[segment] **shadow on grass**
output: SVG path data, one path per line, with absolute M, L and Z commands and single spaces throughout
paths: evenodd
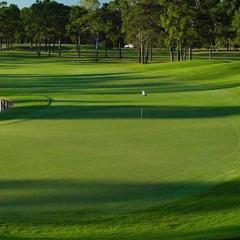
M 14 236 L 0 235 L 0 240 L 43 240 L 41 239 L 48 240 L 111 240 L 116 240 L 120 239 L 125 240 L 140 240 L 138 239 L 147 240 L 149 239 L 154 240 L 197 240 L 201 239 L 208 240 L 239 240 L 240 237 L 235 237 L 240 235 L 240 227 L 236 225 L 232 225 L 226 227 L 212 228 L 208 230 L 198 230 L 185 233 L 179 232 L 177 233 L 173 231 L 166 234 L 156 233 L 152 232 L 144 233 L 133 234 L 129 233 L 121 234 L 115 234 L 115 236 L 111 234 L 99 234 L 98 236 L 94 235 L 94 234 L 82 237 L 81 236 L 75 237 L 43 237 L 22 237 Z
M 148 75 L 137 74 L 133 72 L 127 72 L 125 73 L 119 72 L 114 73 L 67 75 L 61 75 L 15 74 L 1 74 L 1 80 L 0 84 L 1 94 L 7 96 L 18 94 L 24 95 L 25 94 L 38 94 L 45 95 L 49 93 L 64 93 L 68 95 L 76 94 L 83 95 L 94 95 L 98 94 L 105 95 L 113 95 L 140 94 L 142 89 L 144 89 L 151 93 L 167 93 L 182 92 L 205 91 L 226 89 L 235 88 L 240 86 L 239 82 L 228 82 L 230 81 L 213 83 L 206 82 L 206 75 L 196 77 L 192 76 L 193 82 L 186 81 L 182 76 L 174 75 L 176 76 L 170 75 L 166 76 L 160 74 L 156 75 L 152 75 L 150 71 Z M 221 76 L 221 72 L 217 71 L 208 72 L 208 79 L 219 79 Z M 234 73 L 238 70 L 234 64 L 228 71 L 232 70 Z M 199 82 L 199 80 L 204 80 L 204 82 Z
M 240 235 L 240 227 L 236 225 L 216 228 L 212 228 L 208 230 L 201 230 L 191 231 L 187 233 L 177 232 L 171 231 L 167 234 L 149 232 L 147 233 L 133 234 L 129 233 L 121 234 L 104 234 L 94 235 L 94 234 L 82 237 L 81 236 L 75 237 L 45 237 L 47 236 L 41 237 L 24 237 L 14 236 L 0 235 L 0 240 L 59 240 L 116 240 L 120 239 L 125 240 L 140 240 L 138 239 L 147 240 L 149 239 L 154 240 L 197 240 L 201 239 L 208 240 L 239 240 L 240 237 L 235 237 Z
M 147 239 L 156 240 L 160 240 L 158 239 L 165 240 L 240 240 L 240 237 L 236 237 L 236 236 L 240 236 L 240 228 L 238 225 L 234 225 L 219 227 L 211 227 L 210 229 L 206 230 L 199 230 L 197 224 L 193 230 L 186 232 L 180 232 L 182 231 L 175 232 L 173 228 L 169 233 L 160 233 L 162 232 L 157 233 L 151 232 L 147 233 L 137 234 L 134 236 L 130 237 L 126 237 L 120 238 L 125 240 L 129 239 L 134 240 L 142 239 L 147 240 Z M 109 239 L 111 238 L 107 238 L 105 239 Z M 91 240 L 91 238 L 88 239 Z
M 212 184 L 208 183 L 190 182 L 160 183 L 153 184 L 133 183 L 118 183 L 84 182 L 75 180 L 4 180 L 0 181 L 0 224 L 5 225 L 10 224 L 32 226 L 49 226 L 49 229 L 59 226 L 98 226 L 103 230 L 84 237 L 62 237 L 43 238 L 48 240 L 73 239 L 129 239 L 133 240 L 142 239 L 176 239 L 227 239 L 232 236 L 238 236 L 240 232 L 239 226 L 220 227 L 199 231 L 194 228 L 187 232 L 178 231 L 178 225 L 182 225 L 181 216 L 190 223 L 198 224 L 194 220 L 194 215 L 199 214 L 203 217 L 207 217 L 209 213 L 219 213 L 225 211 L 235 211 L 240 209 L 240 181 L 237 180 L 225 183 Z M 157 230 L 151 223 L 160 223 L 173 218 L 177 220 L 170 220 L 169 231 L 167 234 Z M 115 237 L 111 234 L 107 234 L 108 230 L 115 226 L 127 227 L 125 235 L 121 231 Z M 139 234 L 133 227 L 139 224 L 147 224 L 146 232 L 144 231 Z M 33 239 L 38 239 L 37 237 L 31 238 L 9 237 L 2 235 L 0 239 L 12 240 Z M 142 201 L 142 210 L 135 209 L 136 201 Z M 123 203 L 129 207 L 124 210 L 119 208 L 118 203 Z M 105 206 L 109 204 L 114 204 L 115 211 Z M 155 207 L 146 207 L 149 202 Z M 127 226 L 132 226 L 131 232 Z M 89 204 L 92 208 L 88 209 Z M 167 202 L 162 201 L 164 198 Z M 153 231 L 150 230 L 152 225 Z
M 72 105 L 59 105 L 57 104 L 68 103 L 67 101 L 61 100 L 59 101 L 53 101 L 53 104 L 46 104 L 46 106 L 35 106 L 17 107 L 8 112 L 0 114 L 0 120 L 25 119 L 138 119 L 142 118 L 147 119 L 182 119 L 205 118 L 213 118 L 237 115 L 240 115 L 240 106 L 174 106 L 168 105 L 164 106 L 148 105 L 119 105 L 115 102 L 116 105 L 108 107 L 107 102 L 103 105 L 97 105 L 91 106 L 94 102 L 71 101 Z M 88 103 L 91 105 L 75 105 L 79 103 L 85 104 Z
M 171 183 L 148 184 L 140 183 L 126 183 L 88 182 L 73 180 L 36 180 L 30 181 L 31 180 L 1 181 L 0 182 L 0 191 L 3 192 L 14 193 L 15 191 L 23 193 L 30 193 L 34 191 L 33 195 L 20 196 L 7 198 L 3 196 L 0 199 L 0 209 L 8 207 L 45 207 L 57 205 L 57 206 L 66 205 L 72 206 L 76 204 L 83 204 L 87 205 L 115 203 L 138 201 L 146 201 L 154 199 L 157 201 L 162 201 L 162 200 L 178 198 L 187 194 L 190 193 L 207 189 L 212 186 L 204 183 L 185 183 L 187 182 Z
M 77 180 L 10 180 L 0 181 L 0 208 L 1 216 L 5 218 L 4 214 L 9 214 L 7 217 L 9 221 L 17 222 L 25 215 L 24 211 L 28 212 L 37 208 L 42 210 L 51 212 L 57 209 L 62 216 L 72 216 L 74 220 L 79 220 L 83 224 L 87 224 L 87 219 L 83 219 L 88 214 L 101 214 L 106 210 L 126 206 L 122 209 L 134 214 L 152 214 L 152 216 L 160 218 L 177 214 L 181 215 L 205 212 L 215 212 L 227 210 L 240 209 L 240 194 L 239 196 L 240 185 L 240 181 L 234 181 L 221 184 L 220 182 L 215 184 L 196 182 L 184 182 L 158 183 L 152 184 L 115 182 L 117 183 L 99 182 L 89 182 Z M 50 219 L 42 219 L 46 224 L 49 220 L 55 223 L 64 221 L 64 218 L 58 219 L 59 216 L 51 215 Z M 42 216 L 33 216 L 24 219 L 27 223 L 32 217 L 36 220 L 40 220 Z M 13 215 L 11 220 L 10 213 L 22 211 L 22 215 Z M 144 209 L 149 203 L 155 207 Z M 101 219 L 97 220 L 95 218 L 94 222 L 101 222 Z M 138 209 L 140 205 L 142 210 Z

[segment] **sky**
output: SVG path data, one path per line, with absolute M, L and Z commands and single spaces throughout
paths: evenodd
M 23 7 L 30 6 L 33 2 L 34 4 L 35 0 L 4 0 L 6 1 L 10 4 L 11 3 L 16 4 L 20 7 L 22 8 Z M 76 4 L 80 1 L 78 0 L 56 0 L 59 2 L 70 5 Z M 102 2 L 106 2 L 108 0 L 99 0 Z

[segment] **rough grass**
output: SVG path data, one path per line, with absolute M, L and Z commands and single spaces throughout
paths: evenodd
M 240 214 L 239 176 L 240 96 L 240 73 L 238 61 L 215 60 L 211 61 L 199 60 L 185 63 L 140 65 L 128 62 L 110 61 L 97 64 L 81 61 L 68 57 L 59 59 L 42 57 L 40 60 L 30 53 L 15 52 L 0 57 L 0 95 L 15 102 L 15 108 L 9 112 L 0 114 L 0 234 L 0 239 L 14 240 L 31 239 L 71 240 L 120 239 L 138 240 L 143 239 L 182 239 L 226 239 L 240 236 L 239 218 Z M 141 96 L 142 88 L 150 94 L 145 98 Z M 143 119 L 139 118 L 143 108 Z

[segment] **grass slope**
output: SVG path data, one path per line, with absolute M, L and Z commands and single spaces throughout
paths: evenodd
M 226 239 L 240 236 L 240 196 L 239 167 L 240 105 L 240 78 L 239 61 L 199 61 L 169 64 L 153 64 L 144 66 L 133 63 L 114 62 L 96 64 L 80 62 L 71 58 L 37 58 L 32 54 L 14 53 L 0 57 L 0 86 L 1 96 L 14 101 L 16 107 L 9 112 L 0 114 L 0 191 L 0 238 L 12 240 L 33 239 L 71 240 L 116 239 L 175 239 Z M 151 94 L 145 98 L 140 95 L 142 88 Z M 143 108 L 144 119 L 140 119 L 140 109 Z

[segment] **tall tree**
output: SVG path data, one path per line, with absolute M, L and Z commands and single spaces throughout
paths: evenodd
M 194 29 L 196 8 L 198 7 L 194 1 L 182 0 L 183 1 L 172 0 L 168 1 L 164 0 L 161 3 L 164 8 L 163 14 L 161 15 L 160 22 L 163 27 L 166 34 L 166 41 L 168 42 L 170 54 L 170 61 L 174 61 L 174 49 L 177 48 L 177 57 L 178 61 L 184 60 L 186 57 L 187 48 L 189 48 L 189 59 L 192 60 L 192 49 L 194 42 L 196 33 Z
M 80 0 L 80 6 L 86 9 L 91 11 L 99 9 L 100 5 L 100 2 L 97 0 Z
M 51 4 L 51 8 L 53 11 L 52 15 L 53 15 L 52 19 L 53 37 L 53 50 L 54 52 L 55 43 L 55 39 L 59 40 L 58 41 L 58 52 L 59 56 L 61 56 L 62 48 L 62 40 L 66 34 L 66 27 L 68 23 L 69 18 L 70 8 L 69 7 L 62 4 L 56 2 L 52 2 Z
M 80 59 L 81 53 L 81 38 L 88 30 L 88 25 L 87 16 L 88 12 L 85 8 L 78 6 L 73 6 L 72 8 L 71 6 L 69 22 L 67 25 L 67 29 L 71 36 L 75 36 L 73 38 L 74 40 L 77 44 L 77 54 Z
M 4 36 L 4 30 L 6 26 L 5 23 L 5 19 L 4 12 L 7 5 L 7 2 L 3 1 L 1 1 L 0 4 L 0 50 L 1 52 L 3 48 L 2 47 L 3 40 Z
M 89 31 L 92 35 L 94 39 L 95 43 L 95 61 L 98 62 L 99 60 L 99 45 L 101 38 L 100 40 L 101 35 L 104 31 L 105 30 L 105 26 L 103 21 L 103 17 L 101 9 L 95 9 L 97 10 L 90 11 L 86 17 L 86 18 L 88 22 L 88 29 Z
M 235 36 L 234 42 L 235 40 L 235 45 L 240 46 L 240 10 L 237 10 L 234 15 L 234 17 L 232 23 L 232 27 L 235 31 L 236 35 Z
M 3 37 L 5 40 L 6 46 L 6 50 L 12 49 L 12 45 L 14 41 L 18 41 L 19 39 L 19 34 L 21 33 L 22 27 L 21 14 L 20 9 L 16 6 L 18 5 L 11 4 L 11 5 L 3 7 L 2 10 L 2 25 Z
M 100 34 L 103 33 L 104 29 L 103 17 L 102 12 L 100 8 L 100 2 L 97 0 L 81 0 L 80 2 L 80 6 L 84 8 L 88 11 L 88 13 L 85 17 L 84 15 L 84 21 L 88 22 L 87 23 L 87 29 L 91 34 L 94 39 L 95 43 L 95 61 L 98 62 L 99 58 L 99 48 Z
M 47 33 L 46 27 L 48 24 L 49 20 L 49 16 L 47 16 L 45 4 L 46 4 L 46 1 L 38 1 L 32 5 L 30 9 L 31 10 L 33 27 L 33 31 L 35 32 L 35 36 L 36 48 L 37 55 L 40 57 L 41 56 L 42 44 L 43 41 L 46 36 L 46 31 Z
M 23 8 L 21 12 L 21 16 L 23 24 L 24 30 L 24 42 L 30 42 L 30 46 L 32 50 L 33 47 L 33 41 L 36 33 L 34 31 L 34 27 L 32 19 L 32 13 L 30 8 Z
M 124 43 L 125 35 L 124 31 L 123 30 L 122 9 L 120 3 L 116 0 L 107 5 L 107 13 L 109 14 L 104 14 L 105 29 L 106 27 L 105 32 L 106 34 L 108 39 L 112 42 L 112 44 L 116 46 L 118 50 L 120 60 L 122 57 L 122 47 Z
M 218 22 L 217 20 L 218 16 L 218 12 L 219 2 L 222 0 L 205 0 L 201 2 L 200 6 L 197 12 L 196 21 L 195 27 L 196 27 L 200 41 L 202 46 L 206 46 L 207 49 L 208 47 L 208 54 L 210 60 L 212 56 L 213 47 L 216 46 L 216 42 L 218 30 Z
M 134 42 L 139 49 L 139 63 L 148 63 L 149 54 L 149 50 L 151 46 L 154 35 L 157 34 L 160 28 L 159 24 L 159 20 L 161 11 L 161 7 L 157 1 L 153 0 L 144 0 L 134 3 L 130 3 L 128 13 L 124 15 L 123 24 L 124 22 L 124 28 L 127 34 L 127 40 Z
M 217 44 L 220 48 L 221 47 L 223 46 L 227 48 L 227 50 L 231 50 L 232 45 L 233 45 L 238 42 L 235 41 L 236 31 L 239 29 L 234 28 L 235 17 L 235 13 L 239 10 L 240 5 L 240 1 L 236 0 L 223 0 L 219 3 L 218 18 L 218 23 L 219 21 L 218 27 L 219 31 L 218 32 L 217 40 Z

